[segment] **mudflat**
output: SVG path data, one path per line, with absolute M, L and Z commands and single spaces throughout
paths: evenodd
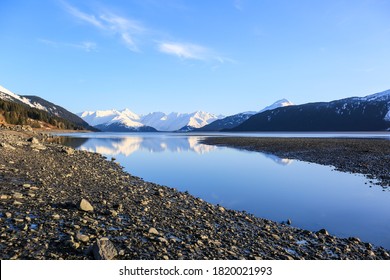
M 51 137 L 43 133 L 10 131 L 2 128 L 0 137 L 0 259 L 222 259 L 390 259 L 390 251 L 355 238 L 339 238 L 331 235 L 324 229 L 314 232 L 271 221 L 243 212 L 230 210 L 168 187 L 147 182 L 126 172 L 114 159 L 108 159 L 98 154 L 74 149 L 50 142 Z M 284 147 L 283 140 L 278 140 L 280 145 L 273 148 L 276 152 Z M 311 149 L 316 150 L 314 144 Z

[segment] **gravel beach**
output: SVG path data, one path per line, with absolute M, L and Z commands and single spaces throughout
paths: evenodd
M 296 259 L 390 259 L 389 251 L 353 237 L 349 238 L 338 238 L 329 234 L 325 229 L 313 232 L 270 221 L 242 212 L 226 209 L 218 205 L 213 205 L 191 195 L 168 187 L 146 182 L 125 172 L 117 162 L 95 153 L 77 150 L 47 141 L 50 136 L 32 131 L 10 131 L 3 128 L 0 132 L 0 259 L 160 259 L 221 259 L 279 259 L 283 260 Z M 381 151 L 380 144 L 390 149 L 390 145 L 378 140 L 377 144 L 361 152 L 367 158 Z M 273 148 L 274 154 L 288 153 L 289 149 L 281 150 L 287 143 L 281 143 Z M 383 169 L 389 160 L 388 150 L 383 150 Z M 371 168 L 368 160 L 362 168 L 368 174 Z M 316 145 L 307 145 L 307 150 L 316 150 Z M 253 144 L 241 148 L 258 149 Z M 322 152 L 318 152 L 322 159 L 327 157 Z M 373 176 L 385 175 L 383 170 Z M 388 185 L 388 177 L 381 180 Z M 348 156 L 348 161 L 354 162 L 354 158 Z M 341 149 L 338 144 L 334 149 Z

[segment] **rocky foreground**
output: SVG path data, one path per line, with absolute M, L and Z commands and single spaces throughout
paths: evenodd
M 0 129 L 0 259 L 7 259 L 390 259 L 390 252 L 382 248 L 361 241 L 357 238 L 342 239 L 329 235 L 325 229 L 315 233 L 255 217 L 244 212 L 229 210 L 217 205 L 213 205 L 191 195 L 174 189 L 146 182 L 123 171 L 121 166 L 114 161 L 98 154 L 76 150 L 56 144 L 45 143 L 46 135 L 32 132 L 12 132 Z

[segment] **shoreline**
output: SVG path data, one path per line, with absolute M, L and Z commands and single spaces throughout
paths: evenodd
M 370 183 L 382 186 L 385 191 L 390 185 L 390 173 L 389 169 L 390 163 L 390 140 L 377 138 L 307 138 L 255 137 L 210 137 L 201 141 L 203 144 L 234 148 L 272 154 L 282 158 L 297 160 L 329 166 L 333 166 L 336 170 L 344 172 L 362 174 L 371 180 Z M 376 180 L 377 182 L 371 181 Z
M 221 259 L 280 259 L 390 259 L 390 251 L 361 241 L 357 238 L 338 238 L 329 234 L 325 229 L 315 232 L 297 228 L 260 218 L 244 212 L 226 209 L 218 205 L 213 205 L 185 192 L 145 181 L 124 171 L 119 164 L 96 153 L 75 150 L 57 144 L 44 142 L 45 135 L 35 132 L 10 132 L 6 130 L 0 130 L 0 218 L 1 224 L 0 259 L 148 259 Z

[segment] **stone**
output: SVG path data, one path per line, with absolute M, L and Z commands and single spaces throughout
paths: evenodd
M 329 235 L 328 231 L 325 229 L 321 229 L 316 233 L 319 233 L 325 235 Z
M 76 235 L 76 238 L 80 241 L 85 243 L 89 241 L 90 239 L 88 235 L 81 234 L 79 231 Z
M 80 210 L 88 212 L 93 212 L 94 210 L 93 206 L 85 199 L 81 199 L 81 200 L 78 205 Z
M 148 231 L 150 234 L 159 235 L 159 233 L 154 227 L 151 227 L 151 229 L 150 227 Z
M 14 150 L 15 150 L 15 148 L 7 143 L 0 143 L 0 147 L 7 149 Z
M 161 237 L 159 237 L 158 240 L 159 242 L 167 244 L 168 242 L 165 238 Z
M 278 241 L 279 240 L 281 239 L 280 236 L 279 236 L 275 234 L 271 234 L 272 238 Z
M 6 218 L 11 218 L 12 216 L 13 215 L 9 212 L 6 212 L 5 214 Z
M 32 149 L 40 151 L 38 150 L 46 150 L 46 147 L 44 145 L 37 143 L 39 144 L 32 144 L 31 147 Z
M 16 192 L 15 192 L 12 197 L 15 199 L 19 199 L 23 198 L 23 194 Z
M 118 215 L 118 212 L 114 210 L 111 210 L 109 211 L 112 216 L 115 217 Z
M 289 218 L 287 221 L 288 226 L 289 225 L 293 224 L 292 223 L 292 222 Z
M 114 245 L 108 238 L 104 237 L 99 239 L 93 244 L 92 249 L 92 253 L 95 259 L 98 260 L 110 260 L 116 257 L 118 254 L 117 250 Z
M 52 218 L 55 220 L 59 220 L 60 219 L 60 215 L 58 214 L 54 214 L 53 216 L 52 214 Z
M 61 152 L 69 155 L 73 155 L 75 152 L 76 151 L 72 148 L 68 147 L 63 147 L 61 150 Z
M 34 137 L 30 137 L 32 138 L 27 139 L 27 141 L 32 143 L 33 144 L 38 144 L 39 142 L 40 141 L 36 138 Z
M 218 210 L 223 213 L 225 212 L 225 208 L 221 206 L 217 208 L 219 209 Z

